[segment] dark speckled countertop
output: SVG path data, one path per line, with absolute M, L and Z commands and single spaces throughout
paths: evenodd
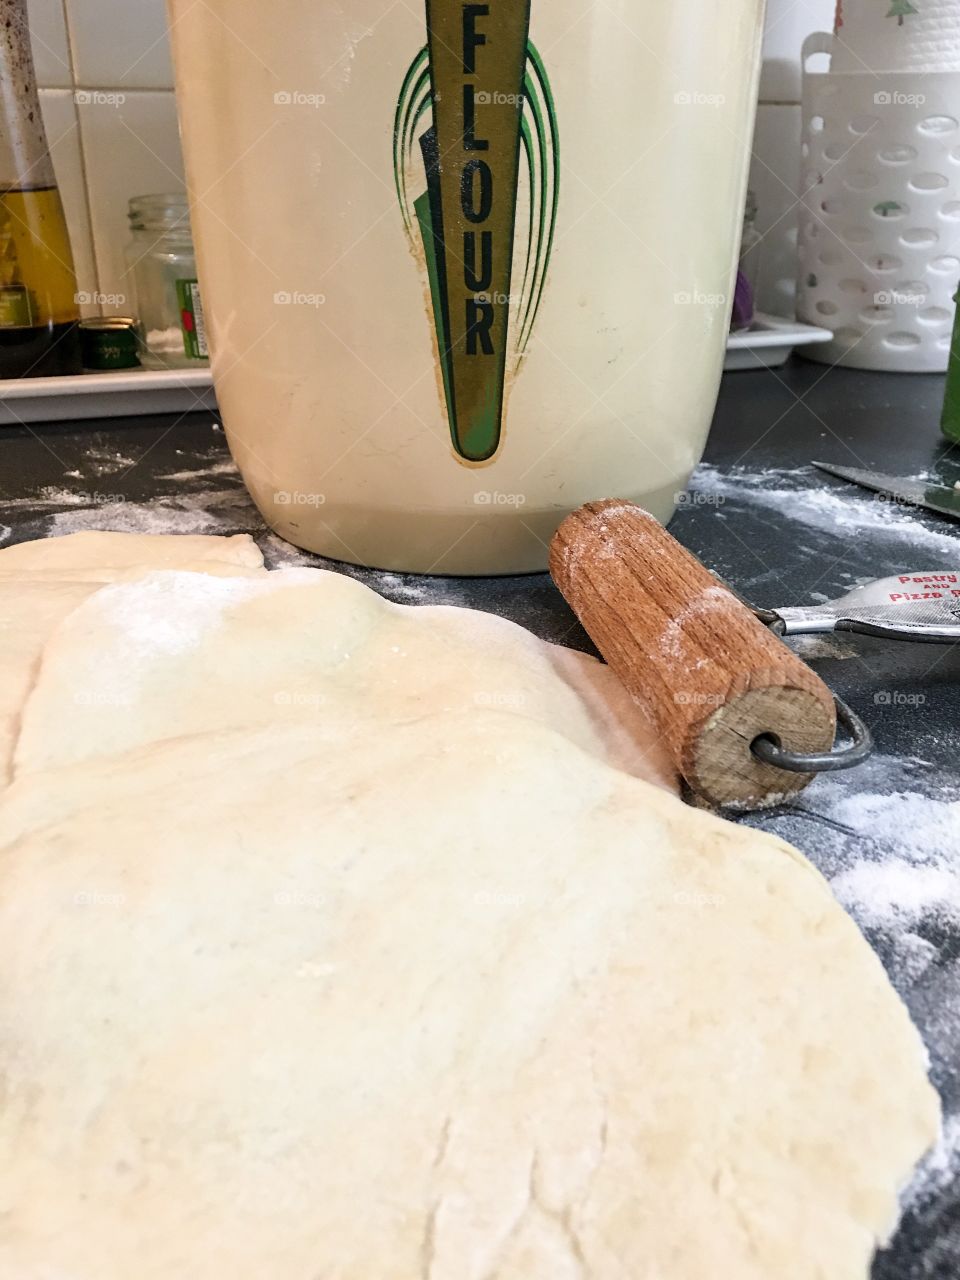
M 892 1245 L 875 1260 L 872 1280 L 960 1280 L 960 788 L 960 647 L 897 644 L 864 637 L 816 637 L 794 641 L 798 652 L 871 724 L 877 748 L 871 762 L 851 772 L 815 782 L 793 806 L 744 820 L 790 839 L 820 867 L 877 951 L 925 1038 L 946 1118 L 945 1142 L 905 1196 L 906 1214 Z M 796 361 L 782 370 L 731 374 L 725 380 L 706 457 L 670 529 L 710 567 L 759 605 L 803 604 L 842 594 L 858 581 L 902 571 L 960 569 L 960 524 L 895 508 L 813 471 L 811 459 L 871 467 L 902 475 L 935 474 L 951 484 L 960 477 L 960 454 L 937 431 L 944 379 L 931 375 L 867 374 Z M 359 570 L 293 551 L 266 531 L 229 460 L 225 440 L 209 413 L 0 428 L 0 545 L 90 527 L 202 533 L 252 532 L 272 563 L 321 564 L 351 573 L 400 603 L 447 603 L 490 610 L 523 624 L 546 639 L 589 650 L 590 643 L 546 575 L 480 579 L 424 579 Z M 892 901 L 896 885 L 909 889 Z

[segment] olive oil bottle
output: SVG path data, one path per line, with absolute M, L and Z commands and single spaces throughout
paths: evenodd
M 77 284 L 68 232 L 42 121 L 30 47 L 25 0 L 0 0 L 0 81 L 3 87 L 0 126 L 0 377 L 13 378 L 81 373 Z

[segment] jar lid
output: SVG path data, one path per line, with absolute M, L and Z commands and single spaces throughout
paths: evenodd
M 83 368 L 96 371 L 129 369 L 139 367 L 138 342 L 134 321 L 131 317 L 115 316 L 85 318 L 79 323 Z
M 133 329 L 136 325 L 136 320 L 132 317 L 113 315 L 108 316 L 88 317 L 80 320 L 80 329 L 95 331 L 114 329 Z

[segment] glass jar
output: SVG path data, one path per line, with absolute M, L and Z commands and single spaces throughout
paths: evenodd
M 209 362 L 186 195 L 180 193 L 142 196 L 130 198 L 128 215 L 133 235 L 126 251 L 128 270 L 134 284 L 141 363 L 148 368 L 179 368 L 202 367 Z

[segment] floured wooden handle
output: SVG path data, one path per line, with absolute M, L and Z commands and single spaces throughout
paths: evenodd
M 814 775 L 789 772 L 761 762 L 749 749 L 755 737 L 773 733 L 785 748 L 802 753 L 829 751 L 837 728 L 834 702 L 828 687 L 645 510 L 629 502 L 609 500 L 587 504 L 566 518 L 553 538 L 550 557 L 551 575 L 610 667 L 649 715 L 691 789 L 712 804 L 745 809 L 765 807 L 803 788 Z

